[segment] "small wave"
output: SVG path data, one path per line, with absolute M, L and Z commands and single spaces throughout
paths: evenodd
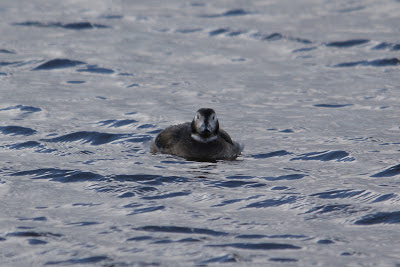
M 138 136 L 125 140 L 128 142 L 138 143 L 142 143 L 150 141 L 152 138 L 151 136 L 147 135 L 138 135 Z
M 137 123 L 138 121 L 130 119 L 126 119 L 124 120 L 111 120 L 101 121 L 97 123 L 101 125 L 101 126 L 105 126 L 117 128 L 125 126 L 130 124 Z
M 11 145 L 7 145 L 8 148 L 11 149 L 19 150 L 24 149 L 35 149 L 34 151 L 38 153 L 51 153 L 57 151 L 54 149 L 49 149 L 39 143 L 40 142 L 34 141 L 28 141 L 24 142 Z
M 86 81 L 78 80 L 71 80 L 66 82 L 69 84 L 81 84 L 86 83 Z
M 88 65 L 86 69 L 79 69 L 76 71 L 81 72 L 85 72 L 99 74 L 113 74 L 114 72 L 114 70 L 106 68 L 98 67 L 95 65 Z
M 235 236 L 235 238 L 248 239 L 261 239 L 265 238 L 282 239 L 301 239 L 308 238 L 307 236 L 303 235 L 282 234 L 280 235 L 268 235 L 250 234 L 243 234 L 245 235 L 241 235 Z
M 309 196 L 315 196 L 322 199 L 342 199 L 351 198 L 356 199 L 360 201 L 366 201 L 370 203 L 375 203 L 382 202 L 390 200 L 399 200 L 398 195 L 394 193 L 384 194 L 375 193 L 367 190 L 344 189 L 339 189 L 337 190 L 332 190 L 324 192 L 312 194 Z
M 99 28 L 108 28 L 110 27 L 102 24 L 98 24 L 87 22 L 83 22 L 67 23 L 65 24 L 57 22 L 50 22 L 50 23 L 35 21 L 27 21 L 25 22 L 13 23 L 10 25 L 19 26 L 42 27 L 59 28 L 60 28 L 76 30 L 81 30 Z
M 339 41 L 331 42 L 326 44 L 326 46 L 331 47 L 346 48 L 361 45 L 370 42 L 370 40 L 366 39 L 352 39 L 354 40 Z
M 66 223 L 66 225 L 71 226 L 77 226 L 79 227 L 88 226 L 100 224 L 99 222 L 91 221 L 78 221 L 80 222 L 76 222 Z
M 393 51 L 397 51 L 400 50 L 400 44 L 395 44 L 392 48 Z
M 306 174 L 288 174 L 290 175 L 286 175 L 275 177 L 264 177 L 262 178 L 269 181 L 273 181 L 290 180 L 298 180 L 303 178 L 307 176 Z
M 236 203 L 247 200 L 256 198 L 259 196 L 257 196 L 253 197 L 255 196 L 245 199 L 235 199 L 225 200 L 220 203 L 221 204 L 216 204 L 211 207 L 220 207 L 225 206 Z
M 126 239 L 126 241 L 141 241 L 150 240 L 154 237 L 148 236 L 136 236 L 138 237 L 134 237 Z
M 317 243 L 318 244 L 328 245 L 331 244 L 335 243 L 334 241 L 327 239 L 320 239 L 322 240 L 318 240 Z
M 279 33 L 273 33 L 268 35 L 267 35 L 261 38 L 261 40 L 271 41 L 275 41 L 283 39 L 283 35 Z
M 249 179 L 254 178 L 254 176 L 242 175 L 231 175 L 233 176 L 228 176 L 225 178 L 230 179 Z
M 170 183 L 177 184 L 188 181 L 188 178 L 181 177 L 177 176 L 162 176 L 158 175 L 140 174 L 135 174 L 131 175 L 117 175 L 109 177 L 113 180 L 120 182 L 134 182 L 145 185 L 152 185 L 150 186 L 158 185 L 162 185 L 165 183 L 169 184 Z
M 98 18 L 107 19 L 121 19 L 125 16 L 121 15 L 103 15 Z
M 261 159 L 273 157 L 279 157 L 292 154 L 293 153 L 288 152 L 285 150 L 280 150 L 278 151 L 277 151 L 266 153 L 252 155 L 251 157 L 257 159 Z
M 241 187 L 245 188 L 250 187 L 261 187 L 266 186 L 266 184 L 255 182 L 250 181 L 232 180 L 227 180 L 229 181 L 224 181 L 215 183 L 215 186 L 219 187 L 234 188 Z
M 354 224 L 359 225 L 364 225 L 385 224 L 400 224 L 400 211 L 396 211 L 392 212 L 379 212 L 374 214 L 370 214 L 363 217 L 355 222 Z
M 233 263 L 237 262 L 239 263 L 244 262 L 242 263 L 249 262 L 251 261 L 248 259 L 243 258 L 235 253 L 231 253 L 233 254 L 227 254 L 223 256 L 213 258 L 204 260 L 198 263 L 199 266 L 208 266 L 209 264 L 216 263 Z
M 16 52 L 10 50 L 4 49 L 0 49 L 0 53 L 11 54 L 16 54 Z
M 19 105 L 16 107 L 20 109 L 20 111 L 26 112 L 24 113 L 30 113 L 39 112 L 42 110 L 39 108 L 34 107 L 30 106 L 27 106 Z
M 136 194 L 141 195 L 145 194 L 147 195 L 152 192 L 153 192 L 157 193 L 158 191 L 156 187 L 149 186 L 144 183 L 144 185 L 135 185 L 123 183 L 112 183 L 112 180 L 108 180 L 107 179 L 108 183 L 103 183 L 92 185 L 90 188 L 98 192 L 103 193 L 108 193 L 117 194 L 119 199 L 120 198 L 127 198 L 134 197 Z M 126 205 L 125 208 L 132 208 L 132 206 L 130 205 Z
M 13 62 L 5 61 L 0 61 L 0 66 L 6 66 L 15 65 L 23 63 L 22 61 L 11 61 Z
M 20 221 L 47 221 L 47 218 L 43 216 L 39 216 L 41 217 L 27 218 L 24 217 L 22 218 L 17 219 Z
M 293 133 L 295 132 L 291 129 L 285 129 L 278 132 L 282 133 Z
M 64 235 L 60 234 L 57 234 L 49 232 L 45 232 L 27 231 L 24 231 L 20 232 L 13 232 L 6 234 L 6 236 L 17 237 L 61 237 Z
M 27 136 L 36 134 L 37 132 L 37 131 L 30 128 L 23 127 L 19 126 L 0 126 L 0 132 L 4 133 L 3 134 L 15 136 L 18 135 L 23 135 Z
M 219 35 L 225 33 L 229 31 L 229 29 L 225 28 L 219 28 L 221 29 L 217 29 L 210 32 L 209 33 L 210 36 L 214 36 Z
M 136 128 L 138 129 L 142 129 L 155 128 L 156 126 L 152 124 L 144 124 L 140 125 Z
M 258 32 L 259 33 L 252 34 L 252 37 L 262 41 L 275 41 L 284 40 L 296 42 L 304 44 L 309 44 L 313 43 L 311 40 L 303 38 L 295 37 L 288 35 L 280 33 L 272 33 L 266 34 Z
M 27 240 L 29 245 L 44 245 L 48 243 L 48 242 L 43 240 L 37 239 L 29 239 Z
M 236 30 L 231 30 L 228 28 L 219 28 L 214 30 L 213 30 L 209 32 L 209 36 L 214 36 L 223 34 L 227 34 L 225 35 L 231 37 L 236 37 L 247 32 L 248 31 Z
M 400 164 L 393 166 L 385 170 L 380 172 L 373 175 L 370 176 L 372 177 L 390 177 L 395 176 L 400 174 Z
M 400 64 L 400 60 L 397 58 L 386 58 L 384 59 L 379 59 L 368 61 L 367 60 L 352 62 L 347 62 L 338 64 L 333 66 L 334 67 L 345 67 L 364 66 L 382 67 L 391 66 L 396 66 Z
M 285 186 L 275 186 L 270 189 L 271 190 L 277 191 L 286 190 L 290 188 L 286 186 Z
M 382 50 L 389 49 L 393 51 L 395 51 L 400 50 L 400 44 L 396 44 L 384 42 L 380 43 L 372 48 L 374 50 Z
M 224 13 L 220 15 L 223 16 L 241 16 L 249 14 L 251 14 L 243 9 L 233 9 L 231 10 L 227 11 Z
M 161 199 L 174 198 L 176 197 L 187 196 L 191 194 L 191 192 L 172 192 L 174 193 L 169 193 L 160 195 L 152 196 L 147 196 L 141 198 L 143 199 L 150 200 Z
M 229 32 L 227 35 L 231 37 L 235 37 L 240 35 L 246 33 L 246 31 L 236 30 Z
M 66 183 L 71 182 L 94 181 L 104 180 L 105 178 L 101 175 L 94 173 L 75 170 L 66 170 L 51 168 L 46 168 L 44 169 L 38 169 L 11 173 L 10 176 L 31 176 L 32 179 L 48 179 L 51 181 L 56 181 Z
M 105 256 L 94 256 L 90 257 L 74 259 L 71 259 L 59 261 L 49 261 L 44 264 L 46 265 L 75 265 L 88 264 L 92 264 L 99 263 L 106 260 L 111 260 L 109 257 Z
M 70 142 L 81 141 L 84 143 L 89 143 L 92 145 L 101 145 L 105 144 L 124 138 L 131 136 L 132 135 L 126 134 L 116 134 L 96 132 L 80 131 L 81 132 L 76 132 L 61 136 L 53 138 L 46 139 L 42 139 L 39 141 L 52 142 L 59 142 L 61 143 L 66 142 Z
M 318 48 L 314 46 L 312 47 L 306 47 L 298 49 L 293 50 L 292 52 L 295 53 L 302 52 L 306 52 L 310 51 L 315 50 Z
M 243 249 L 256 250 L 272 250 L 293 249 L 301 249 L 301 247 L 289 244 L 279 243 L 230 243 L 228 244 L 208 245 L 206 246 L 213 247 L 227 247 Z
M 287 204 L 291 204 L 295 203 L 298 199 L 298 197 L 296 196 L 283 196 L 277 199 L 268 199 L 261 201 L 255 202 L 247 205 L 243 208 L 262 208 L 275 207 Z
M 40 146 L 40 143 L 36 141 L 29 141 L 25 142 L 16 144 L 10 146 L 11 149 L 18 149 L 16 150 L 22 149 L 31 148 Z
M 204 228 L 178 227 L 180 226 L 144 226 L 142 227 L 134 228 L 134 230 L 152 232 L 174 233 L 187 234 L 199 234 L 203 235 L 220 236 L 228 236 L 228 233 L 219 231 L 216 231 Z
M 250 12 L 246 11 L 243 9 L 232 9 L 220 14 L 204 15 L 203 15 L 200 17 L 209 18 L 227 17 L 238 16 L 242 16 L 250 14 Z
M 355 160 L 354 157 L 349 157 L 349 153 L 345 151 L 324 151 L 320 152 L 313 152 L 300 155 L 300 157 L 292 158 L 291 161 L 298 160 L 313 160 L 328 161 L 332 161 L 334 160 L 338 162 L 350 162 Z
M 329 108 L 340 108 L 344 107 L 353 106 L 353 104 L 317 104 L 312 106 L 316 107 Z
M 370 209 L 368 208 L 361 210 L 359 208 L 349 204 L 327 204 L 325 205 L 321 205 L 313 207 L 304 213 L 305 214 L 312 214 L 312 216 L 306 219 L 313 219 L 317 218 L 321 216 L 327 216 L 332 218 L 336 218 L 345 216 L 366 210 Z
M 87 64 L 84 62 L 75 60 L 63 59 L 52 59 L 54 60 L 50 60 L 40 65 L 33 69 L 34 70 L 52 70 L 57 69 L 74 67 L 78 65 L 85 64 Z
M 139 174 L 134 174 L 132 175 L 116 175 L 112 177 L 115 180 L 122 182 L 131 182 L 148 181 L 152 181 L 157 179 L 161 177 L 162 176 L 157 175 Z
M 143 208 L 133 210 L 132 212 L 127 215 L 134 215 L 146 213 L 162 210 L 165 210 L 165 206 L 161 205 L 160 206 L 156 206 Z
M 299 259 L 289 258 L 270 258 L 269 261 L 276 262 L 284 263 L 287 262 L 297 262 L 298 260 Z
M 184 34 L 198 32 L 203 30 L 200 28 L 182 28 L 184 29 L 179 29 L 175 30 L 175 32 Z
M 316 196 L 323 199 L 329 199 L 346 198 L 350 198 L 356 196 L 357 196 L 366 192 L 366 190 L 356 190 L 356 191 L 352 189 L 346 189 L 344 190 L 335 190 L 319 193 L 311 194 L 311 196 Z

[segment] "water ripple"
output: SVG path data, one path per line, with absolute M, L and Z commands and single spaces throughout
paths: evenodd
M 173 193 L 161 194 L 163 195 L 150 196 L 142 197 L 142 199 L 150 200 L 163 199 L 178 197 L 182 196 L 186 196 L 191 194 L 191 192 L 171 192 Z
M 101 175 L 95 173 L 73 170 L 65 170 L 53 168 L 46 168 L 44 169 L 38 169 L 11 173 L 10 176 L 32 176 L 32 179 L 48 179 L 51 181 L 56 181 L 66 183 L 71 182 L 94 181 L 104 180 L 105 178 Z
M 58 22 L 48 22 L 50 23 L 35 21 L 27 21 L 25 22 L 13 23 L 10 25 L 19 26 L 42 27 L 59 28 L 61 28 L 75 30 L 81 30 L 97 28 L 108 28 L 110 27 L 102 24 L 97 24 L 88 22 L 84 22 L 66 23 L 66 24 Z
M 228 244 L 210 245 L 206 246 L 213 247 L 227 247 L 243 249 L 260 250 L 271 250 L 292 249 L 301 249 L 301 247 L 295 246 L 296 245 L 277 243 L 232 243 Z
M 54 60 L 49 60 L 33 69 L 34 70 L 50 70 L 66 68 L 74 67 L 83 64 L 87 64 L 84 62 L 75 60 L 63 59 L 52 59 Z
M 316 107 L 331 108 L 340 108 L 344 107 L 353 106 L 353 104 L 317 104 L 312 106 Z
M 363 217 L 355 222 L 354 224 L 359 225 L 364 225 L 385 224 L 400 224 L 400 211 L 396 211 L 392 212 L 379 212 L 374 214 L 370 214 Z
M 174 233 L 187 234 L 199 234 L 203 235 L 220 236 L 227 236 L 228 234 L 229 233 L 219 231 L 209 230 L 211 229 L 199 228 L 184 227 L 174 226 L 144 226 L 142 227 L 134 228 L 134 230 L 152 232 Z
M 245 9 L 232 9 L 220 14 L 203 15 L 200 17 L 209 18 L 214 18 L 225 17 L 238 16 L 242 16 L 250 14 L 249 12 L 244 10 Z
M 86 69 L 79 69 L 76 71 L 81 72 L 85 72 L 99 74 L 113 74 L 114 72 L 114 70 L 106 68 L 99 67 L 96 65 L 88 65 Z
M 283 196 L 277 199 L 268 199 L 261 201 L 255 202 L 247 205 L 243 208 L 262 208 L 275 207 L 287 204 L 291 204 L 295 203 L 298 199 L 298 197 L 296 196 Z
M 390 177 L 395 176 L 400 174 L 400 164 L 393 166 L 385 170 L 380 172 L 373 175 L 370 176 L 372 177 Z
M 267 153 L 255 154 L 250 156 L 253 158 L 260 159 L 274 157 L 278 157 L 293 154 L 284 150 L 278 150 L 280 151 L 276 151 Z
M 336 65 L 333 66 L 335 67 L 347 67 L 364 66 L 383 67 L 392 66 L 396 66 L 400 64 L 400 60 L 397 58 L 386 58 L 382 59 L 378 59 L 372 60 L 370 61 L 366 60 L 351 62 L 340 63 Z
M 92 145 L 100 145 L 108 143 L 124 138 L 131 136 L 132 135 L 126 134 L 116 134 L 97 132 L 80 131 L 57 137 L 48 139 L 41 139 L 41 141 L 50 142 L 68 142 L 81 141 L 84 143 L 89 143 Z
M 262 178 L 269 181 L 273 181 L 288 180 L 298 180 L 303 178 L 308 175 L 302 174 L 288 174 L 290 175 L 286 175 L 275 177 L 264 177 Z
M 15 136 L 18 135 L 24 135 L 26 136 L 33 135 L 37 133 L 37 131 L 30 128 L 18 126 L 0 126 L 0 132 L 4 133 L 3 134 Z
M 123 120 L 111 120 L 101 121 L 97 123 L 103 126 L 105 126 L 117 128 L 121 127 L 135 123 L 139 122 L 138 121 L 131 119 L 125 119 Z
M 366 39 L 355 39 L 353 40 L 339 41 L 327 43 L 326 46 L 330 47 L 345 48 L 356 46 L 370 42 L 370 40 Z
M 75 259 L 71 259 L 59 261 L 49 261 L 44 264 L 46 265 L 71 265 L 94 264 L 99 263 L 106 260 L 110 260 L 110 258 L 106 256 L 93 256 L 91 257 L 81 258 Z
M 4 111 L 18 109 L 23 112 L 28 113 L 40 112 L 42 110 L 39 108 L 31 106 L 17 105 L 15 106 L 8 107 L 6 108 L 0 109 L 0 111 Z
M 300 155 L 300 157 L 292 158 L 291 161 L 298 160 L 313 160 L 328 161 L 332 161 L 334 160 L 338 162 L 350 162 L 355 160 L 354 157 L 349 157 L 349 153 L 345 151 L 323 151 L 319 152 L 313 152 Z

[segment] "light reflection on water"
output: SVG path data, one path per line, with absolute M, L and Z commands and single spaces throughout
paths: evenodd
M 0 46 L 0 76 L 2 83 L 0 110 L 0 154 L 3 164 L 0 170 L 0 194 L 2 198 L 0 228 L 1 262 L 8 265 L 51 265 L 82 264 L 122 266 L 136 264 L 169 265 L 211 265 L 217 263 L 327 265 L 394 265 L 400 263 L 397 230 L 399 223 L 398 103 L 398 42 L 391 18 L 396 15 L 395 2 L 386 4 L 395 8 L 387 9 L 372 1 L 361 4 L 293 2 L 249 3 L 240 8 L 228 1 L 206 4 L 169 2 L 168 6 L 155 7 L 149 3 L 138 4 L 116 3 L 112 8 L 89 1 L 86 10 L 71 3 L 55 3 L 44 5 L 49 17 L 43 18 L 41 8 L 27 4 L 17 9 L 11 1 L 1 10 L 3 36 L 8 36 Z M 149 141 L 165 127 L 190 120 L 201 106 L 216 109 L 222 127 L 236 140 L 246 145 L 238 160 L 209 163 L 188 161 L 172 156 L 149 153 Z M 77 15 L 60 18 L 59 11 L 65 9 Z

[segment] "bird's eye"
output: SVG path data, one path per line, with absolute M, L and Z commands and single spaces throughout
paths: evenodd
M 199 119 L 200 119 L 199 115 L 198 113 L 196 118 Z
M 215 120 L 215 115 L 213 115 L 212 118 L 212 120 Z

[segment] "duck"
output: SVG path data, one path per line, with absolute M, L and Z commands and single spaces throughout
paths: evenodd
M 210 108 L 201 108 L 196 113 L 192 121 L 176 125 L 169 126 L 160 132 L 151 142 L 150 149 L 153 154 L 157 153 L 170 154 L 189 160 L 215 162 L 218 160 L 235 160 L 241 153 L 244 146 L 232 140 L 229 134 L 220 128 L 218 119 L 215 111 Z

